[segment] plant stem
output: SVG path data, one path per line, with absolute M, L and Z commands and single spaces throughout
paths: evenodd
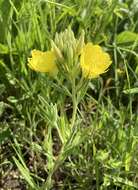
M 75 123 L 77 110 L 77 103 L 76 96 L 76 92 L 75 79 L 73 79 L 72 82 L 72 98 L 73 108 L 72 119 L 71 124 L 71 128 L 73 128 Z
M 63 162 L 66 158 L 66 157 L 68 157 L 63 155 L 65 151 L 64 151 L 66 148 L 70 143 L 70 138 L 71 140 L 74 133 L 74 129 L 76 117 L 77 111 L 77 106 L 76 93 L 75 79 L 73 77 L 72 82 L 72 96 L 73 110 L 71 122 L 71 133 L 66 143 L 64 144 L 63 145 L 56 161 L 55 162 L 53 167 L 51 171 L 50 171 L 45 184 L 44 185 L 42 189 L 45 190 L 50 190 L 52 187 L 52 177 L 55 172 L 58 168 Z
M 45 183 L 42 189 L 43 190 L 50 190 L 52 187 L 53 186 L 52 181 L 52 177 L 55 172 L 62 163 L 64 160 L 60 159 L 62 158 L 62 152 L 63 148 L 60 152 L 60 154 L 58 156 L 57 160 L 56 160 L 52 169 L 49 173 L 49 174 Z

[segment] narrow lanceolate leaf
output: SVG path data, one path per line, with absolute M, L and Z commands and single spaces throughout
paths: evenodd
M 106 177 L 113 180 L 115 183 L 122 184 L 126 185 L 131 188 L 135 188 L 138 189 L 138 188 L 137 184 L 132 181 L 129 180 L 121 177 L 119 177 L 108 175 L 105 174 Z
M 125 32 L 120 32 L 122 33 L 118 34 L 117 39 L 117 43 L 120 44 L 128 43 L 132 43 L 136 41 L 138 42 L 138 33 L 136 33 L 129 31 L 123 31 Z
M 4 1 L 6 0 L 1 0 L 0 3 L 0 43 L 4 43 L 6 41 L 7 35 L 9 28 L 9 22 L 11 14 L 11 8 L 10 4 L 8 0 Z
M 39 189 L 33 180 L 28 169 L 23 166 L 14 156 L 13 159 L 19 170 L 24 178 L 28 183 L 32 189 L 37 190 Z
M 138 93 L 138 87 L 130 89 L 123 90 L 125 91 L 122 91 L 126 94 L 134 94 Z

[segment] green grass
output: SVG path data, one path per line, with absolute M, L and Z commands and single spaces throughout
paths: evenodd
M 40 190 L 57 189 L 66 190 L 64 189 L 89 190 L 133 190 L 138 189 L 138 19 L 138 4 L 137 0 L 125 0 L 124 3 L 114 0 L 109 1 L 103 0 L 63 0 L 59 1 L 53 0 L 0 0 L 0 189 L 16 189 L 16 185 L 21 189 L 36 189 Z M 68 80 L 63 84 L 44 74 L 34 72 L 29 69 L 27 65 L 27 59 L 30 55 L 31 49 L 39 49 L 44 51 L 50 49 L 50 40 L 55 38 L 55 32 L 62 32 L 70 26 L 75 34 L 76 38 L 79 38 L 82 28 L 85 32 L 85 42 L 90 41 L 103 47 L 111 56 L 113 62 L 108 72 L 96 79 L 90 81 L 86 95 L 79 104 L 75 121 L 77 127 L 77 131 L 70 132 L 70 127 L 72 112 L 72 102 L 66 88 L 70 89 Z M 61 148 L 64 143 L 63 153 L 59 157 Z

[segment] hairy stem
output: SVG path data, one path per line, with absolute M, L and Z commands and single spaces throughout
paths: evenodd
M 67 155 L 64 155 L 64 153 L 66 149 L 71 142 L 72 139 L 74 135 L 75 124 L 77 112 L 77 104 L 78 106 L 76 98 L 76 92 L 75 79 L 73 79 L 72 82 L 72 99 L 73 109 L 71 123 L 70 128 L 71 126 L 71 133 L 66 143 L 64 144 L 63 145 L 57 159 L 56 160 L 53 167 L 51 171 L 50 171 L 45 184 L 44 185 L 42 189 L 45 190 L 50 190 L 52 187 L 53 186 L 52 181 L 52 177 L 53 175 L 59 167 L 64 161 L 66 159 Z

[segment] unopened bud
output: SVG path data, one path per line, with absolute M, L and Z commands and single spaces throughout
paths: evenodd
M 55 41 L 54 39 L 55 43 L 55 44 L 59 44 L 59 36 L 57 32 L 55 35 Z
M 59 36 L 59 43 L 57 45 L 59 46 L 60 50 L 63 50 L 64 43 L 63 42 L 63 33 L 59 34 L 58 38 Z
M 68 61 L 71 67 L 73 66 L 73 56 L 74 58 L 73 48 L 68 44 L 67 48 L 68 50 L 68 54 L 67 52 L 68 57 Z
M 53 41 L 52 39 L 51 41 L 51 45 L 54 52 L 59 59 L 63 59 L 63 56 L 60 50 Z
M 84 46 L 84 36 L 85 34 L 84 30 L 82 30 L 81 35 L 77 43 L 76 52 L 78 55 L 80 54 Z

